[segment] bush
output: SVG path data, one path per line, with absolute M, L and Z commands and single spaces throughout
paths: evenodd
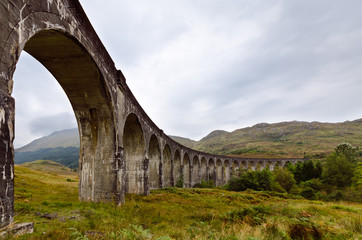
M 309 187 L 316 191 L 316 192 L 321 190 L 322 186 L 322 184 L 320 180 L 315 178 L 314 179 L 308 180 L 300 183 L 300 187 L 305 188 Z
M 175 187 L 182 188 L 184 187 L 184 178 L 182 174 L 178 177 L 176 184 L 175 183 Z
M 197 183 L 192 187 L 197 188 L 215 188 L 215 185 L 213 180 L 206 181 L 202 180 L 201 179 L 201 183 Z
M 323 231 L 317 228 L 317 227 L 307 223 L 301 222 L 297 222 L 299 223 L 296 223 L 289 225 L 289 236 L 294 240 L 294 239 L 301 240 L 315 239 L 317 240 L 322 239 L 323 235 L 322 232 Z
M 336 191 L 336 192 L 333 197 L 334 200 L 339 201 L 344 200 L 345 196 L 344 198 L 344 193 L 340 190 Z
M 309 187 L 307 187 L 303 189 L 300 193 L 300 195 L 307 199 L 311 200 L 315 200 L 316 198 L 315 192 L 313 188 Z
M 293 173 L 292 173 L 288 170 L 284 168 L 279 168 L 275 170 L 274 169 L 273 175 L 274 173 L 274 178 L 275 182 L 279 183 L 282 188 L 287 192 L 289 193 L 290 189 L 295 185 L 296 181 L 295 181 Z
M 271 190 L 275 192 L 283 193 L 287 193 L 286 192 L 279 183 L 273 181 L 271 186 Z
M 243 191 L 247 189 L 251 189 L 259 191 L 262 190 L 268 191 L 272 189 L 272 176 L 271 172 L 267 169 L 265 169 L 261 171 L 252 171 L 242 172 L 240 173 L 240 177 L 232 177 L 229 181 L 227 185 L 227 190 L 236 191 Z

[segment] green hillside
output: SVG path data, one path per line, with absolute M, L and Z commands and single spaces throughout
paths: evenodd
M 186 138 L 175 136 L 168 136 L 170 137 L 177 142 L 183 145 L 184 146 L 191 148 L 192 148 L 199 142 L 189 139 L 190 138 Z
M 218 131 L 213 132 L 193 145 L 194 149 L 215 154 L 236 155 L 241 156 L 264 157 L 303 157 L 305 152 L 308 156 L 328 154 L 341 142 L 348 142 L 355 146 L 362 146 L 362 119 L 353 121 L 348 121 L 341 123 L 300 122 L 296 121 L 290 122 L 284 122 L 272 124 L 262 123 L 257 124 L 251 127 L 238 129 L 232 132 Z
M 36 160 L 38 161 L 29 162 L 18 165 L 16 166 L 26 167 L 26 168 L 50 174 L 63 175 L 69 175 L 76 176 L 79 174 L 71 169 L 59 163 L 49 160 Z
M 16 149 L 16 152 L 31 152 L 47 148 L 56 148 L 63 147 L 61 148 L 74 147 L 79 148 L 80 144 L 78 129 L 67 129 L 65 130 L 57 131 L 47 136 L 37 139 L 26 145 L 20 148 Z
M 57 147 L 55 148 L 45 148 L 34 151 L 30 151 L 22 152 L 15 151 L 15 164 L 19 164 L 39 160 L 51 160 L 60 164 L 68 167 L 74 169 L 78 168 L 79 154 L 79 147 L 67 147 L 65 148 L 61 147 Z

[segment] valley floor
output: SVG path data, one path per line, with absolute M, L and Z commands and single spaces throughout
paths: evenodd
M 15 199 L 16 222 L 34 222 L 34 233 L 21 236 L 17 239 L 163 239 L 246 239 L 250 240 L 279 239 L 362 239 L 362 204 L 345 202 L 331 202 L 311 201 L 289 195 L 270 192 L 258 192 L 252 191 L 234 192 L 218 189 L 188 189 L 168 188 L 154 191 L 148 196 L 127 195 L 125 204 L 120 207 L 109 204 L 84 203 L 78 201 L 78 180 L 76 176 L 53 173 L 49 174 L 19 166 L 15 166 Z

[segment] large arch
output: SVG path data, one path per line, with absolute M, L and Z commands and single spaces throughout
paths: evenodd
M 127 118 L 124 127 L 123 139 L 124 149 L 125 164 L 126 168 L 125 185 L 125 193 L 131 193 L 140 194 L 144 192 L 144 183 L 143 185 L 144 173 L 143 167 L 144 163 L 144 158 L 145 144 L 143 132 L 140 122 L 135 114 L 130 114 Z
M 175 186 L 180 179 L 180 177 L 182 173 L 181 156 L 180 151 L 178 150 L 176 150 L 174 156 L 173 173 L 173 182 L 174 180 L 173 186 Z
M 157 137 L 153 134 L 150 139 L 149 146 L 148 154 L 149 156 L 149 188 L 152 189 L 160 188 L 160 172 L 161 154 L 159 144 Z
M 197 155 L 196 154 L 193 158 L 192 165 L 192 186 L 195 185 L 195 184 L 200 182 L 200 176 L 199 178 L 200 174 L 199 175 L 200 171 L 200 168 L 199 159 Z
M 52 74 L 57 80 L 65 92 L 69 99 L 77 119 L 80 136 L 80 158 L 79 163 L 80 175 L 79 196 L 81 200 L 88 201 L 98 201 L 102 200 L 105 191 L 111 194 L 113 186 L 106 186 L 113 182 L 114 175 L 109 176 L 108 171 L 112 172 L 112 165 L 105 167 L 103 161 L 114 158 L 115 149 L 114 145 L 115 131 L 114 126 L 113 107 L 109 98 L 109 94 L 105 86 L 105 81 L 101 72 L 89 53 L 76 38 L 67 33 L 56 30 L 41 30 L 33 35 L 24 46 L 24 50 L 44 65 Z M 94 186 L 94 183 L 99 184 L 99 186 Z M 105 179 L 111 177 L 109 180 Z
M 190 165 L 190 159 L 188 154 L 186 152 L 183 158 L 183 168 L 184 186 L 187 187 L 191 187 L 191 182 Z
M 22 52 L 26 51 L 44 66 L 57 80 L 66 94 L 73 108 L 78 125 L 80 140 L 79 165 L 79 199 L 83 201 L 111 201 L 121 195 L 121 188 L 118 181 L 121 177 L 121 165 L 120 159 L 122 148 L 115 144 L 117 136 L 114 108 L 115 91 L 110 87 L 108 76 L 115 72 L 109 72 L 112 61 L 101 42 L 95 33 L 78 1 L 72 1 L 64 0 L 45 4 L 36 0 L 22 1 L 14 1 L 4 0 L 0 5 L 0 15 L 2 19 L 0 26 L 1 31 L 0 38 L 0 95 L 0 200 L 0 228 L 13 220 L 14 158 L 14 149 L 13 144 L 14 136 L 15 102 L 12 96 L 13 77 L 16 65 Z M 103 54 L 94 54 L 99 51 Z
M 172 166 L 171 151 L 170 146 L 166 144 L 163 151 L 163 163 L 162 165 L 163 169 L 164 183 L 164 187 L 168 187 L 172 186 Z
M 201 160 L 200 170 L 201 180 L 206 181 L 208 180 L 207 162 L 205 157 L 202 157 Z

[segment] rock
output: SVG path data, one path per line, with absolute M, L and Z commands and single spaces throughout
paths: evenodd
M 5 238 L 10 236 L 14 237 L 18 237 L 24 234 L 31 233 L 33 233 L 34 229 L 34 223 L 30 222 L 27 223 L 11 224 L 2 232 L 0 232 L 0 239 Z

